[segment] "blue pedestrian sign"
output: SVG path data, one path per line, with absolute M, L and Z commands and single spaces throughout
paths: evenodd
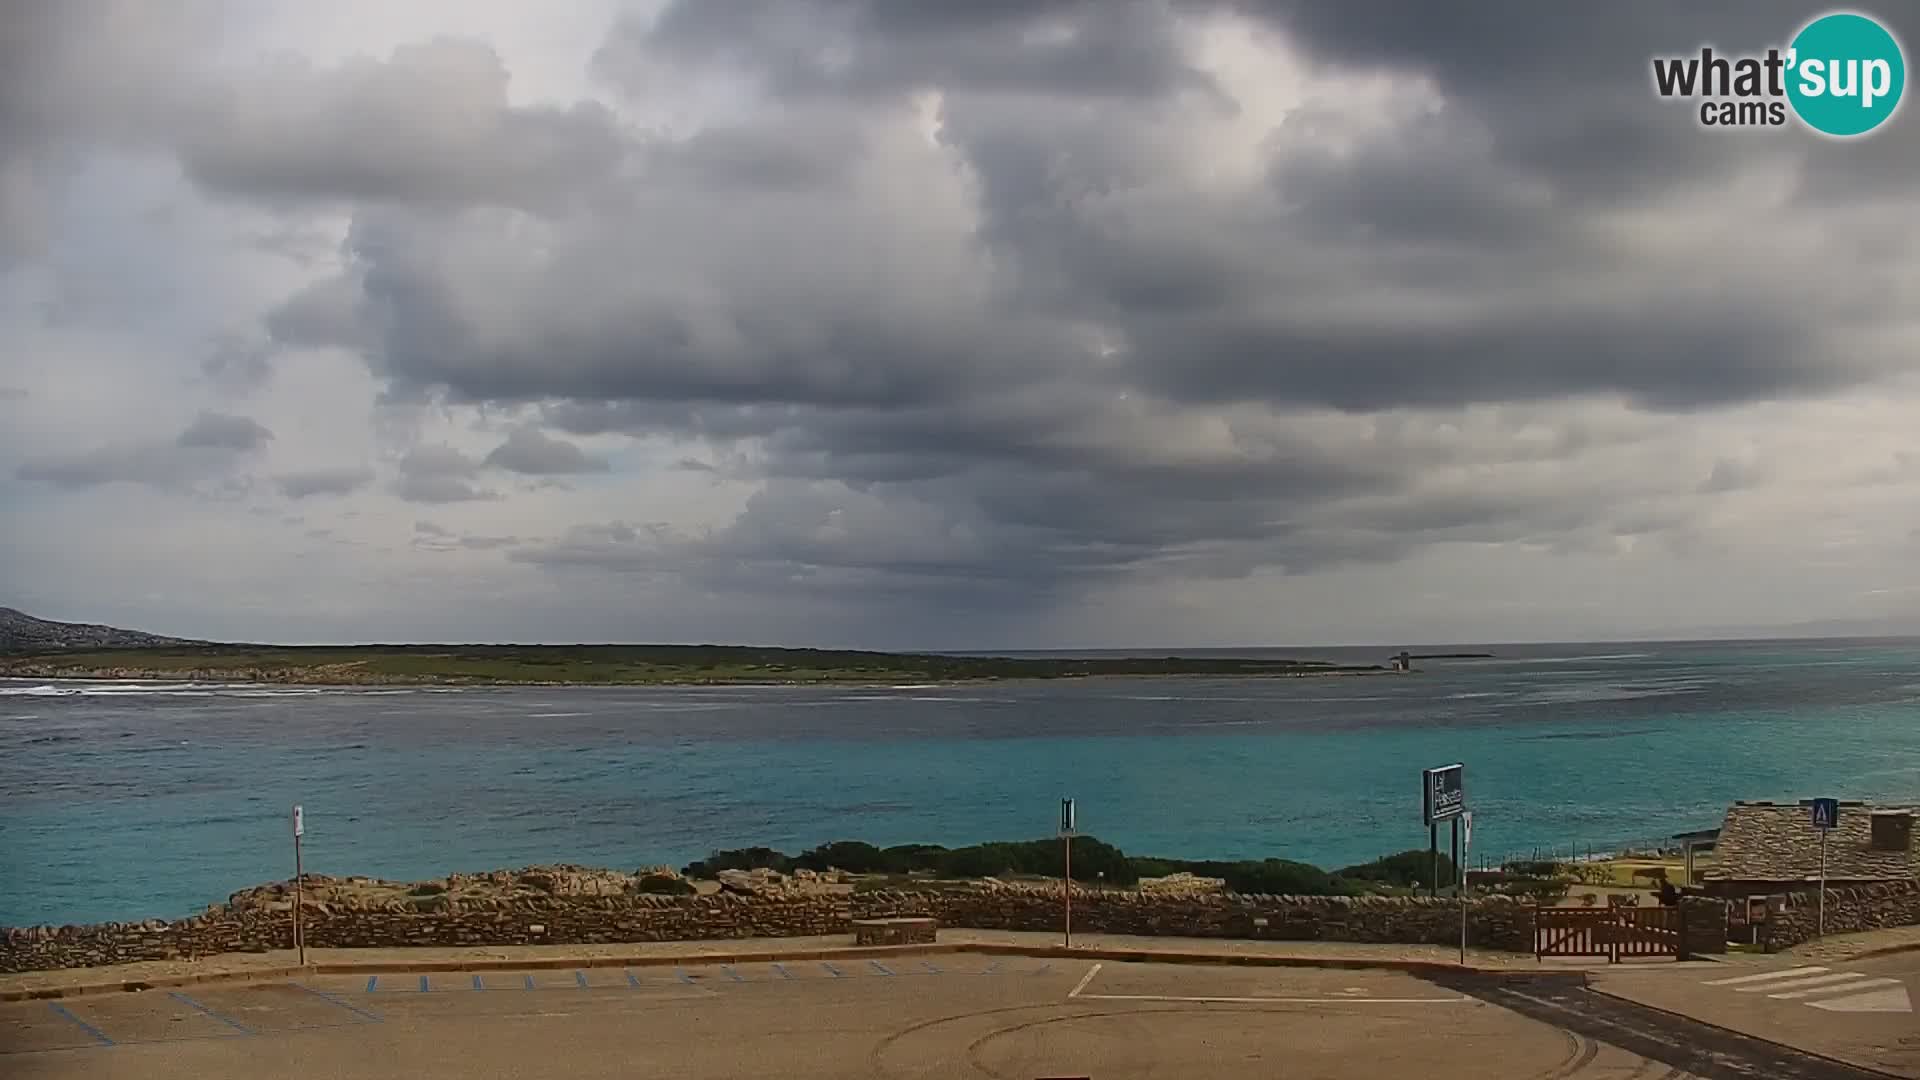
M 1814 827 L 1823 830 L 1834 829 L 1837 825 L 1839 810 L 1839 800 L 1832 798 L 1816 798 L 1811 801 L 1811 822 Z

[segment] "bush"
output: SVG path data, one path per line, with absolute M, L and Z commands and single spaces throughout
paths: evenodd
M 886 870 L 890 873 L 903 874 L 919 871 L 938 871 L 941 859 L 950 850 L 943 846 L 931 844 L 906 844 L 886 848 L 881 853 Z
M 1559 863 L 1551 860 L 1515 860 L 1503 864 L 1502 870 L 1519 878 L 1549 879 L 1559 876 L 1564 872 Z
M 711 879 L 721 870 L 732 869 L 739 870 L 772 869 L 787 873 L 793 868 L 794 860 L 781 852 L 765 847 L 713 851 L 706 859 L 688 864 L 682 871 L 686 876 Z
M 1233 864 L 1223 876 L 1229 891 L 1242 894 L 1251 893 L 1313 895 L 1346 895 L 1352 892 L 1351 887 L 1311 864 L 1279 859 L 1268 859 L 1257 862 L 1251 861 Z
M 857 874 L 885 872 L 888 868 L 884 851 L 870 843 L 849 840 L 829 842 L 803 853 L 793 860 L 795 867 L 823 871 L 834 868 Z
M 689 895 L 697 892 L 696 887 L 686 880 L 664 874 L 649 874 L 641 877 L 636 883 L 635 892 L 662 895 Z
M 1399 887 L 1434 884 L 1434 857 L 1428 850 L 1410 849 L 1363 864 L 1346 867 L 1335 872 L 1338 877 L 1350 880 L 1372 882 Z M 1453 861 L 1447 854 L 1441 853 L 1438 857 L 1439 876 L 1437 882 L 1450 883 L 1456 881 Z

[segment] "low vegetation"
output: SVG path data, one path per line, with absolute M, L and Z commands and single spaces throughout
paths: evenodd
M 685 875 L 710 879 L 723 870 L 769 869 L 783 872 L 836 869 L 860 875 L 886 875 L 894 884 L 943 879 L 1061 877 L 1065 868 L 1062 842 L 1052 839 L 987 843 L 951 848 L 923 843 L 882 848 L 864 841 L 834 841 L 792 856 L 765 846 L 717 851 L 684 867 Z M 1072 877 L 1078 882 L 1128 887 L 1142 880 L 1184 873 L 1223 881 L 1231 892 L 1306 895 L 1352 895 L 1405 893 L 1427 883 L 1432 864 L 1428 851 L 1409 851 L 1332 872 L 1303 862 L 1275 858 L 1233 861 L 1130 857 L 1116 847 L 1092 837 L 1076 837 L 1072 851 Z M 1451 881 L 1452 864 L 1443 854 L 1440 858 L 1442 881 Z
M 187 647 L 41 652 L 0 656 L 0 676 L 39 677 L 178 678 L 325 684 L 490 683 L 636 684 L 939 682 L 1125 675 L 1146 676 L 1287 676 L 1376 673 L 1384 668 L 1308 661 L 1225 657 L 1039 658 L 947 655 L 701 645 L 394 645 L 279 647 L 214 645 Z

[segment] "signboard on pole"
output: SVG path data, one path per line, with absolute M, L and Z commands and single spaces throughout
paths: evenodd
M 1473 819 L 1473 815 L 1470 810 L 1462 813 L 1461 817 L 1463 832 L 1463 848 L 1470 848 Z
M 1075 799 L 1061 799 L 1061 807 L 1059 833 L 1064 836 L 1072 835 L 1075 831 L 1076 822 L 1075 805 Z
M 293 836 L 297 838 L 302 837 L 304 833 L 303 814 L 302 806 L 297 804 L 292 807 L 292 824 Z
M 1816 829 L 1827 830 L 1837 827 L 1839 811 L 1839 800 L 1834 798 L 1816 798 L 1811 801 L 1811 823 Z
M 1819 889 L 1816 930 L 1816 936 L 1824 937 L 1824 907 L 1827 873 L 1826 860 L 1827 838 L 1828 832 L 1837 826 L 1840 802 L 1834 798 L 1817 798 L 1811 800 L 1810 815 L 1812 824 L 1820 832 L 1819 856 Z
M 1423 770 L 1423 823 L 1431 826 L 1440 821 L 1457 818 L 1466 811 L 1467 807 L 1464 785 L 1464 764 L 1457 763 L 1441 767 Z

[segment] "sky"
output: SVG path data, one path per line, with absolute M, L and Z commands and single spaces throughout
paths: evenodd
M 249 641 L 667 641 L 926 649 L 1306 645 L 1920 631 L 1920 123 L 1909 106 L 1869 137 L 1834 141 L 1799 127 L 1716 133 L 1651 90 L 1652 55 L 1779 46 L 1822 7 L 1768 2 L 1582 5 L 845 0 L 707 1 L 22 0 L 0 36 L 0 602 L 41 616 Z M 1896 7 L 1874 13 L 1912 44 L 1920 18 Z

